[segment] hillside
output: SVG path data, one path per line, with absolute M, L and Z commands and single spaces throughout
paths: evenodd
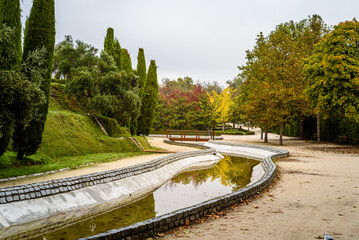
M 107 118 L 101 118 L 110 136 L 107 136 L 98 125 L 92 116 L 85 115 L 70 111 L 73 107 L 66 97 L 64 91 L 63 85 L 54 83 L 51 89 L 51 95 L 48 113 L 42 143 L 36 154 L 25 158 L 25 162 L 20 162 L 15 159 L 15 153 L 11 152 L 11 145 L 7 152 L 0 158 L 0 178 L 4 178 L 41 172 L 55 170 L 60 168 L 69 167 L 71 168 L 88 163 L 109 161 L 115 158 L 143 154 L 137 145 L 129 138 L 129 129 L 120 127 L 115 120 Z M 144 137 L 135 137 L 145 149 L 151 148 Z

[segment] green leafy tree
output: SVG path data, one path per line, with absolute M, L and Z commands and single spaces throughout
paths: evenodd
M 101 76 L 109 72 L 114 71 L 118 71 L 115 61 L 112 56 L 103 51 L 102 51 L 100 55 L 99 63 L 98 64 L 97 69 L 99 73 L 100 77 Z
M 95 96 L 92 101 L 92 105 L 95 111 L 100 114 L 109 117 L 114 118 L 122 125 L 127 125 L 130 129 L 133 136 L 136 132 L 137 120 L 139 116 L 141 102 L 139 96 L 138 81 L 138 77 L 132 73 L 128 74 L 122 70 L 121 72 L 115 71 L 110 71 L 101 77 L 98 84 L 100 94 Z
M 113 55 L 114 47 L 114 29 L 109 27 L 107 30 L 107 32 L 104 43 L 104 51 L 108 53 L 109 55 Z
M 66 91 L 68 95 L 74 97 L 77 101 L 82 106 L 82 110 L 86 111 L 89 107 L 91 102 L 91 98 L 94 96 L 95 86 L 95 79 L 92 73 L 90 72 L 86 69 L 78 70 L 76 74 L 72 79 L 66 86 Z
M 156 60 L 151 60 L 147 75 L 146 82 L 141 109 L 141 114 L 139 118 L 138 125 L 138 133 L 145 135 L 151 134 L 150 133 L 155 113 L 157 102 L 158 88 L 157 71 L 157 67 L 155 61 Z
M 27 60 L 20 65 L 16 65 L 9 69 L 4 69 L 5 66 L 10 66 L 7 64 L 1 65 L 0 72 L 0 152 L 0 156 L 4 153 L 9 143 L 13 130 L 14 123 L 18 126 L 27 126 L 33 121 L 35 121 L 41 118 L 41 113 L 38 111 L 40 106 L 46 101 L 42 90 L 38 87 L 42 77 L 43 70 L 42 66 L 45 53 L 44 49 L 41 50 L 33 52 L 29 54 Z M 0 45 L 1 47 L 0 62 L 5 63 L 11 59 L 16 58 L 16 48 L 13 36 L 15 32 L 10 28 L 4 26 L 0 28 Z M 14 142 L 18 142 L 16 138 L 18 136 L 15 131 L 13 135 Z M 34 82 L 29 81 L 30 78 L 38 80 Z
M 243 112 L 246 118 L 254 124 L 267 130 L 270 127 L 280 126 L 280 144 L 282 144 L 282 132 L 284 124 L 311 114 L 308 99 L 302 94 L 297 94 L 304 91 L 305 85 L 302 73 L 302 59 L 309 56 L 313 48 L 313 44 L 319 39 L 325 31 L 326 27 L 319 16 L 315 15 L 314 16 L 296 23 L 292 21 L 278 25 L 266 38 L 261 34 L 258 36 L 256 45 L 252 51 L 247 51 L 247 64 L 239 69 L 242 70 L 241 76 L 246 80 L 246 87 L 242 87 L 242 91 L 246 91 L 242 95 L 242 102 Z M 261 104 L 266 107 L 260 107 Z
M 303 70 L 305 79 L 308 84 L 306 92 L 315 109 L 326 117 L 333 115 L 337 115 L 359 123 L 359 54 L 358 50 L 359 40 L 359 22 L 355 19 L 340 23 L 334 27 L 334 30 L 326 36 L 319 44 L 315 46 L 314 54 L 305 61 L 305 65 Z
M 214 91 L 215 92 L 218 94 L 220 94 L 222 91 L 223 90 L 219 83 L 217 81 L 213 81 L 211 84 L 211 82 L 207 82 L 203 84 L 204 87 L 206 92 L 210 92 L 210 93 Z
M 2 0 L 0 3 L 0 27 L 4 24 L 9 27 L 14 29 L 13 40 L 15 47 L 14 49 L 16 53 L 15 55 L 15 59 L 8 61 L 10 63 L 15 65 L 16 64 L 20 64 L 21 60 L 22 49 L 21 38 L 21 18 L 20 0 Z
M 98 63 L 98 58 L 96 55 L 99 50 L 92 46 L 81 41 L 77 40 L 75 45 L 73 40 L 71 36 L 67 35 L 64 40 L 57 44 L 56 45 L 54 50 L 53 67 L 53 73 L 55 74 L 55 78 L 59 79 L 63 78 L 71 81 L 72 77 L 72 70 L 81 67 L 85 67 L 89 69 L 92 69 L 96 67 Z
M 46 99 L 45 103 L 38 107 L 38 111 L 41 118 L 35 118 L 27 125 L 21 125 L 20 123 L 16 125 L 14 135 L 14 148 L 18 153 L 17 158 L 22 159 L 24 154 L 29 155 L 34 154 L 41 144 L 43 131 L 48 109 L 48 104 L 50 92 L 50 85 L 53 61 L 53 55 L 55 40 L 55 17 L 54 0 L 34 0 L 30 15 L 26 23 L 24 41 L 24 50 L 22 58 L 23 63 L 28 60 L 30 53 L 44 48 L 46 51 L 44 58 L 44 64 L 41 65 L 43 71 L 41 71 L 42 77 L 39 87 L 44 93 Z M 31 82 L 37 82 L 39 78 L 34 78 L 32 72 L 25 72 L 25 74 Z
M 116 65 L 120 71 L 121 69 L 121 47 L 119 42 L 117 38 L 114 37 L 114 32 L 113 28 L 108 28 L 104 43 L 104 51 L 108 54 L 114 58 Z
M 0 89 L 0 156 L 5 152 L 10 140 L 12 132 L 13 123 L 13 119 L 14 119 L 12 106 L 15 101 L 15 95 L 13 94 L 16 90 L 16 86 L 18 81 L 19 76 L 10 72 L 14 67 L 17 58 L 16 49 L 14 38 L 15 34 L 13 29 L 4 25 L 0 25 L 0 68 L 1 72 Z
M 113 55 L 112 55 L 119 70 L 121 69 L 121 46 L 118 40 L 118 39 L 115 38 L 113 51 Z
M 139 50 L 137 58 L 137 74 L 139 77 L 139 88 L 141 89 L 141 93 L 142 92 L 146 83 L 146 65 L 144 52 L 143 48 L 139 48 Z
M 120 60 L 121 58 L 120 62 L 121 60 L 121 66 L 120 70 L 122 71 L 122 70 L 128 73 L 132 72 L 132 64 L 131 60 L 130 55 L 127 50 L 127 49 L 122 48 L 121 51 L 121 55 Z

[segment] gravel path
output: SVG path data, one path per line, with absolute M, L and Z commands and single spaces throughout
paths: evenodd
M 52 174 L 35 177 L 25 178 L 0 183 L 0 187 L 4 187 L 31 183 L 51 180 L 64 178 L 71 177 L 93 173 L 98 172 L 110 170 L 138 164 L 145 162 L 164 156 L 169 154 L 152 154 L 150 155 L 142 155 L 128 158 L 124 158 L 110 162 L 96 164 L 80 168 L 74 170 L 70 170 L 58 172 Z M 171 145 L 163 143 L 163 138 L 151 138 L 147 141 L 149 141 L 151 145 L 170 151 L 178 152 L 189 151 L 194 151 L 199 150 L 196 148 L 187 147 L 181 146 Z

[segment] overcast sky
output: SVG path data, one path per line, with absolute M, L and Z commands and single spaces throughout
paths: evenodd
M 279 24 L 290 20 L 299 21 L 313 14 L 319 14 L 329 26 L 336 25 L 340 22 L 358 17 L 359 1 L 354 0 L 195 0 L 55 0 L 56 22 L 56 43 L 62 41 L 65 35 L 71 35 L 74 40 L 81 40 L 102 50 L 107 27 L 114 28 L 116 36 L 119 40 L 122 47 L 128 49 L 131 55 L 133 67 L 136 68 L 138 48 L 144 48 L 147 66 L 151 59 L 155 59 L 158 66 L 158 79 L 160 83 L 162 78 L 174 79 L 180 77 L 188 76 L 196 80 L 209 82 L 218 81 L 223 87 L 227 80 L 233 79 L 238 73 L 237 66 L 245 64 L 245 51 L 254 47 L 256 37 L 261 31 L 266 35 Z M 28 16 L 32 4 L 32 0 L 22 0 L 23 19 Z

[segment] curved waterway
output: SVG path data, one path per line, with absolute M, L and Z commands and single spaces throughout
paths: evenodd
M 74 224 L 70 226 L 47 233 L 40 237 L 35 238 L 41 240 L 64 239 L 76 239 L 89 236 L 108 231 L 109 230 L 123 227 L 187 207 L 230 193 L 246 186 L 250 181 L 252 168 L 260 162 L 245 158 L 230 156 L 226 156 L 212 168 L 186 172 L 180 174 L 166 183 L 149 195 L 129 205 L 116 208 L 104 214 L 91 217 Z

